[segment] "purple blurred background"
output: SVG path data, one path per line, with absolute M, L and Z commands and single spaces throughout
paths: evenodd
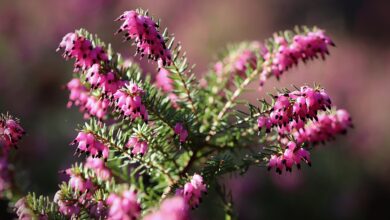
M 272 78 L 266 85 L 265 92 L 254 92 L 246 96 L 252 100 L 263 96 L 275 87 L 319 83 L 326 88 L 338 107 L 348 109 L 352 114 L 355 126 L 348 136 L 313 150 L 313 168 L 286 175 L 278 176 L 255 167 L 244 177 L 227 180 L 236 201 L 236 207 L 241 219 L 366 219 L 373 216 L 383 220 L 390 216 L 387 209 L 390 199 L 390 137 L 388 127 L 390 123 L 389 111 L 390 105 L 389 91 L 390 75 L 390 0 L 297 0 L 293 1 L 279 0 L 223 0 L 218 1 L 202 0 L 191 1 L 175 0 L 56 0 L 12 1 L 0 0 L 0 112 L 9 112 L 20 118 L 28 133 L 20 145 L 17 156 L 20 179 L 24 180 L 25 190 L 51 195 L 55 192 L 61 179 L 58 170 L 65 168 L 78 159 L 73 157 L 74 148 L 68 145 L 76 135 L 74 129 L 82 120 L 82 116 L 75 108 L 66 109 L 68 92 L 62 88 L 71 77 L 72 62 L 65 62 L 55 50 L 63 35 L 81 27 L 99 35 L 105 42 L 111 42 L 115 50 L 122 52 L 128 58 L 134 53 L 134 49 L 113 34 L 120 25 L 113 20 L 124 11 L 138 7 L 149 9 L 152 15 L 162 19 L 162 26 L 167 27 L 182 42 L 191 62 L 197 64 L 196 71 L 199 77 L 215 62 L 215 54 L 228 43 L 246 40 L 263 40 L 276 31 L 292 28 L 296 25 L 316 25 L 326 30 L 338 46 L 331 49 L 331 55 L 325 62 L 317 61 L 302 65 L 285 74 L 280 82 Z M 204 198 L 205 202 L 194 214 L 200 219 L 222 219 L 222 212 L 218 200 Z M 142 61 L 144 69 L 154 74 L 155 68 Z

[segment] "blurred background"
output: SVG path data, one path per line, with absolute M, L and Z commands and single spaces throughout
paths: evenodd
M 348 137 L 341 137 L 325 146 L 318 147 L 313 153 L 313 168 L 304 167 L 302 171 L 279 176 L 260 168 L 253 168 L 242 178 L 226 178 L 227 184 L 232 191 L 239 219 L 366 219 L 370 218 L 389 219 L 388 206 L 390 202 L 390 137 L 388 127 L 390 123 L 389 111 L 390 107 L 389 89 L 390 77 L 390 0 L 254 0 L 188 0 L 40 0 L 29 1 L 15 0 L 0 0 L 0 112 L 9 112 L 20 118 L 23 126 L 28 133 L 21 143 L 16 156 L 20 178 L 26 190 L 48 195 L 54 195 L 61 180 L 58 170 L 66 168 L 78 158 L 73 157 L 74 148 L 68 145 L 76 135 L 74 129 L 82 120 L 82 116 L 76 108 L 66 109 L 68 92 L 62 88 L 71 78 L 72 62 L 66 62 L 55 50 L 63 35 L 81 27 L 99 35 L 106 42 L 111 42 L 114 48 L 126 57 L 131 57 L 135 50 L 113 34 L 120 25 L 113 20 L 124 11 L 140 7 L 150 10 L 151 14 L 162 19 L 162 26 L 167 27 L 182 43 L 188 54 L 191 63 L 197 63 L 196 71 L 199 77 L 216 61 L 215 54 L 228 43 L 246 40 L 263 40 L 276 31 L 292 28 L 296 25 L 316 25 L 326 30 L 337 44 L 325 62 L 317 61 L 302 65 L 285 74 L 279 83 L 274 78 L 267 82 L 264 92 L 255 91 L 247 95 L 249 99 L 255 100 L 276 87 L 318 82 L 325 87 L 338 107 L 348 109 L 353 117 L 355 128 L 349 132 Z M 194 219 L 219 219 L 223 217 L 218 201 L 205 199 L 199 210 L 194 212 Z M 144 69 L 154 75 L 156 68 L 142 60 Z

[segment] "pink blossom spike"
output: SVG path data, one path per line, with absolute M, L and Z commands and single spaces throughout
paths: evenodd
M 172 56 L 170 51 L 167 47 L 163 38 L 160 34 L 157 28 L 157 24 L 148 16 L 141 15 L 135 11 L 131 10 L 123 13 L 117 20 L 123 21 L 123 23 L 117 32 L 127 31 L 125 35 L 127 41 L 128 40 L 133 39 L 135 44 L 137 47 L 137 52 L 144 56 L 146 55 L 149 59 L 153 60 L 158 61 L 159 65 L 163 66 L 170 65 L 172 61 Z
M 140 87 L 134 83 L 129 83 L 131 84 L 126 85 L 126 90 L 122 89 L 117 91 L 113 94 L 113 97 L 115 101 L 115 105 L 116 107 L 124 117 L 128 117 L 130 120 L 134 120 L 138 118 L 140 118 L 147 123 L 148 121 L 148 113 L 145 106 L 144 106 L 142 102 L 142 98 L 141 98 L 144 92 Z
M 73 142 L 73 144 L 77 144 L 77 152 L 82 152 L 92 156 L 93 157 L 101 157 L 105 159 L 108 158 L 109 154 L 109 148 L 103 143 L 96 139 L 94 135 L 90 133 L 83 132 L 79 132 L 76 138 Z
M 108 61 L 108 57 L 104 49 L 98 46 L 94 47 L 91 41 L 87 39 L 82 36 L 80 36 L 76 33 L 67 33 L 63 38 L 57 50 L 64 49 L 63 57 L 67 59 L 71 58 L 75 58 L 76 62 L 75 63 L 75 71 L 82 70 L 86 70 L 94 64 Z
M 325 34 L 323 30 L 315 30 L 304 34 L 298 34 L 294 36 L 291 42 L 288 42 L 283 36 L 275 35 L 274 38 L 275 46 L 271 48 L 264 47 L 262 51 L 262 55 L 264 60 L 263 65 L 263 70 L 260 76 L 260 86 L 263 86 L 266 80 L 272 76 L 274 76 L 278 79 L 282 74 L 290 69 L 297 64 L 301 60 L 305 62 L 310 59 L 318 58 L 319 56 L 323 59 L 325 59 L 325 55 L 329 54 L 328 46 L 335 46 L 331 39 L 327 36 Z

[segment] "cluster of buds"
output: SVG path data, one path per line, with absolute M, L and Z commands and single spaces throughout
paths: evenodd
M 105 144 L 98 140 L 96 138 L 92 133 L 84 132 L 80 131 L 77 136 L 73 143 L 78 145 L 77 148 L 76 152 L 83 152 L 93 157 L 103 157 L 104 159 L 108 158 L 109 152 L 109 147 L 105 145 Z
M 86 75 L 86 81 L 90 83 L 91 87 L 95 89 L 100 88 L 101 88 L 104 94 L 110 95 L 114 94 L 117 90 L 123 87 L 125 83 L 124 81 L 118 80 L 114 72 L 111 71 L 105 74 L 101 72 L 101 65 L 99 64 L 94 64 L 87 70 Z
M 201 197 L 203 192 L 207 192 L 206 186 L 203 181 L 203 177 L 197 174 L 194 174 L 190 182 L 186 183 L 182 189 L 178 189 L 175 194 L 182 196 L 190 207 L 194 208 L 198 207 L 200 202 L 201 202 Z
M 318 121 L 314 121 L 303 128 L 297 129 L 293 133 L 294 138 L 296 139 L 298 144 L 305 143 L 310 143 L 315 144 L 331 140 L 338 134 L 346 134 L 348 127 L 353 127 L 352 120 L 349 114 L 346 110 L 341 109 L 332 114 L 322 114 L 318 116 Z
M 63 172 L 69 176 L 68 185 L 62 189 L 57 192 L 54 198 L 54 202 L 58 205 L 60 213 L 72 219 L 79 216 L 82 210 L 88 211 L 91 217 L 97 219 L 101 219 L 106 218 L 107 214 L 107 206 L 103 200 L 96 200 L 94 196 L 99 186 L 94 184 L 94 180 L 92 176 L 83 174 L 84 171 L 77 167 L 67 169 Z M 108 175 L 111 175 L 109 170 L 101 163 L 99 163 L 100 159 L 94 158 L 88 158 L 85 168 L 93 169 L 99 179 L 99 172 L 103 172 L 103 169 L 108 170 L 108 174 L 106 173 L 102 179 Z M 68 192 L 67 188 L 68 186 L 73 190 Z
M 146 154 L 148 150 L 148 145 L 147 141 L 144 141 L 139 138 L 135 137 L 131 137 L 127 143 L 126 146 L 127 148 L 131 149 L 131 154 L 134 155 L 140 155 L 142 156 Z
M 176 124 L 174 128 L 175 135 L 178 135 L 179 139 L 180 142 L 183 143 L 185 142 L 188 136 L 188 132 L 185 128 L 182 123 L 176 123 Z
M 293 165 L 296 165 L 299 170 L 300 168 L 300 162 L 303 161 L 309 165 L 311 167 L 310 152 L 303 148 L 298 146 L 295 142 L 289 141 L 286 146 L 282 148 L 284 153 L 280 154 L 276 154 L 272 155 L 271 156 L 268 162 L 268 170 L 271 170 L 272 168 L 276 168 L 276 172 L 280 174 L 282 173 L 284 166 L 286 170 L 287 171 L 291 172 L 292 170 Z
M 265 48 L 262 55 L 264 59 L 263 67 L 263 71 L 260 77 L 260 86 L 263 86 L 264 82 L 272 75 L 278 79 L 283 73 L 294 66 L 298 64 L 299 60 L 305 62 L 310 59 L 318 58 L 320 55 L 324 60 L 326 54 L 329 54 L 328 45 L 335 46 L 332 40 L 321 30 L 316 30 L 303 34 L 298 34 L 293 37 L 291 42 L 283 36 L 277 35 L 274 36 L 274 44 L 273 48 Z
M 189 218 L 188 210 L 188 206 L 186 202 L 183 197 L 179 196 L 173 196 L 175 197 L 165 199 L 161 204 L 159 210 L 156 211 L 144 217 L 144 220 L 160 220 L 164 219 L 173 220 L 188 220 Z
M 92 66 L 93 64 L 107 61 L 108 57 L 104 49 L 98 46 L 94 46 L 92 42 L 84 37 L 80 36 L 76 33 L 67 33 L 63 38 L 59 45 L 57 50 L 64 49 L 63 57 L 67 59 L 72 58 L 76 58 L 75 67 L 75 71 L 80 70 L 85 70 Z
M 98 188 L 98 186 L 94 184 L 91 176 L 83 174 L 83 171 L 76 167 L 74 168 L 67 169 L 63 172 L 70 177 L 68 183 L 70 187 L 75 193 L 63 189 L 58 191 L 54 198 L 54 202 L 59 206 L 59 212 L 68 217 L 74 218 L 75 216 L 79 217 L 81 210 L 85 210 L 89 212 L 90 216 L 99 219 L 105 218 L 107 215 L 107 208 L 105 203 L 101 200 L 96 201 L 94 197 L 95 192 Z M 99 169 L 101 172 L 101 165 L 97 168 L 96 162 L 96 158 L 92 158 L 86 162 L 90 164 L 90 166 L 85 166 L 86 168 L 90 168 L 92 162 L 94 167 L 92 169 L 96 170 Z
M 97 177 L 103 180 L 109 180 L 112 176 L 110 169 L 106 167 L 106 166 L 103 160 L 99 158 L 88 157 L 85 164 L 85 167 L 90 169 L 94 171 Z
M 322 89 L 315 89 L 305 86 L 303 86 L 298 90 L 288 93 L 280 94 L 274 98 L 276 98 L 275 102 L 273 106 L 270 110 L 268 116 L 260 116 L 258 119 L 258 125 L 259 129 L 265 128 L 267 132 L 274 126 L 278 126 L 279 128 L 286 127 L 290 122 L 294 121 L 296 127 L 300 123 L 305 121 L 308 119 L 312 119 L 316 120 L 318 119 L 317 115 L 320 110 L 330 109 L 331 105 L 331 101 L 329 97 L 326 92 Z
M 164 68 L 160 68 L 156 76 L 156 83 L 155 81 L 156 86 L 162 90 L 164 92 L 168 94 L 168 98 L 169 98 L 173 106 L 173 107 L 178 108 L 177 102 L 178 98 L 176 94 L 173 93 L 174 88 L 173 85 L 173 80 L 170 78 L 169 77 L 170 72 Z
M 107 199 L 106 202 L 109 208 L 108 215 L 108 220 L 128 220 L 137 219 L 140 215 L 141 211 L 141 207 L 137 197 L 137 191 L 133 189 L 128 189 L 130 190 L 126 190 L 119 194 L 113 193 L 110 194 Z
M 115 100 L 116 111 L 117 110 L 119 110 L 124 117 L 128 117 L 129 119 L 134 120 L 137 118 L 142 118 L 143 121 L 147 122 L 148 120 L 148 113 L 145 106 L 142 104 L 142 100 L 141 98 L 144 92 L 138 85 L 134 83 L 130 83 L 129 85 L 126 85 L 127 89 L 125 90 L 119 90 L 112 96 Z
M 102 120 L 107 113 L 107 110 L 110 104 L 108 100 L 103 98 L 98 98 L 90 94 L 86 88 L 81 82 L 78 78 L 75 78 L 68 82 L 67 87 L 70 92 L 69 99 L 67 106 L 69 109 L 73 105 L 78 106 L 81 112 L 84 112 L 84 118 L 89 118 L 90 116 L 94 116 L 99 119 Z
M 166 47 L 165 41 L 163 37 L 158 30 L 158 26 L 150 17 L 140 14 L 135 11 L 131 10 L 123 13 L 117 20 L 123 21 L 123 23 L 116 33 L 119 33 L 125 31 L 125 36 L 126 40 L 133 39 L 135 44 L 137 47 L 137 53 L 141 53 L 141 57 L 146 55 L 150 60 L 158 61 L 160 67 L 171 64 L 172 60 L 172 56 L 170 50 Z

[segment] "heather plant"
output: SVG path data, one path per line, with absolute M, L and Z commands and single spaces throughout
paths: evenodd
M 167 30 L 160 28 L 160 21 L 149 16 L 147 11 L 138 9 L 124 12 L 117 20 L 120 26 L 115 34 L 123 34 L 124 39 L 136 47 L 136 57 L 146 57 L 156 68 L 155 78 L 143 72 L 134 59 L 125 59 L 110 46 L 96 36 L 83 29 L 66 34 L 60 43 L 58 49 L 66 60 L 74 60 L 74 70 L 66 87 L 70 91 L 68 107 L 76 106 L 84 116 L 86 121 L 76 129 L 77 133 L 71 145 L 75 152 L 85 162 L 77 163 L 62 171 L 70 178 L 61 184 L 53 199 L 31 193 L 18 199 L 19 194 L 13 193 L 12 175 L 8 161 L 8 154 L 24 133 L 18 121 L 9 116 L 2 116 L 0 123 L 1 162 L 0 191 L 2 196 L 16 202 L 13 207 L 19 219 L 159 219 L 180 220 L 189 219 L 191 210 L 202 207 L 202 200 L 208 199 L 207 192 L 214 191 L 219 197 L 227 219 L 237 218 L 234 209 L 234 199 L 220 180 L 220 176 L 237 174 L 244 175 L 251 166 L 261 166 L 277 172 L 297 172 L 303 164 L 312 165 L 310 155 L 320 143 L 333 140 L 338 134 L 345 134 L 352 125 L 351 117 L 346 110 L 336 109 L 325 89 L 316 84 L 280 89 L 265 98 L 262 90 L 258 90 L 259 100 L 254 104 L 240 98 L 250 83 L 257 80 L 261 88 L 267 80 L 274 76 L 278 79 L 291 68 L 300 63 L 319 58 L 325 59 L 330 47 L 336 45 L 320 28 L 296 27 L 294 31 L 279 32 L 264 42 L 244 42 L 228 46 L 220 55 L 219 59 L 202 79 L 198 80 L 194 73 L 194 65 L 190 64 L 182 47 Z

